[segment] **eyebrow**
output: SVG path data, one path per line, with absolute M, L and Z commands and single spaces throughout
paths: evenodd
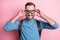
M 24 10 L 27 11 L 36 11 L 34 10 Z

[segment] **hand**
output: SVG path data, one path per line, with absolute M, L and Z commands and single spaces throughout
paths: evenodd
M 43 18 L 45 15 L 43 12 L 38 9 L 34 10 L 38 13 L 35 14 L 39 17 Z
M 39 9 L 35 9 L 36 14 L 35 12 L 36 16 L 41 17 L 41 14 Z
M 23 10 L 19 10 L 18 12 L 18 16 L 22 17 L 26 14 L 22 13 L 25 12 Z
M 38 9 L 37 9 L 34 11 L 40 14 L 40 10 Z
M 24 14 L 22 13 L 23 12 L 19 10 L 17 15 L 12 18 L 11 21 L 13 23 L 18 19 L 20 19 L 18 18 L 24 16 Z

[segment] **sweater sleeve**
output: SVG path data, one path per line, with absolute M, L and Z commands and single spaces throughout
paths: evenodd
M 18 25 L 19 27 L 20 20 L 18 20 L 13 23 L 10 21 L 7 22 L 4 26 L 4 30 L 6 31 L 17 30 L 18 30 Z
M 52 25 L 49 24 L 49 23 L 42 21 L 40 21 L 40 23 L 44 30 L 45 29 L 57 29 L 59 25 L 56 23 Z

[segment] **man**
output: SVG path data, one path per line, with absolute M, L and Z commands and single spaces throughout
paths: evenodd
M 24 9 L 25 13 L 26 14 L 22 14 L 20 10 L 19 13 L 9 21 L 8 21 L 4 27 L 4 30 L 7 31 L 15 30 L 19 30 L 19 27 L 18 27 L 20 23 L 20 20 L 17 20 L 24 15 L 26 16 L 26 19 L 24 19 L 21 29 L 21 35 L 20 40 L 40 40 L 38 29 L 36 22 L 36 20 L 34 18 L 35 14 L 36 16 L 35 12 L 40 15 L 36 15 L 38 16 L 48 22 L 41 21 L 40 19 L 40 27 L 42 27 L 42 29 L 54 29 L 58 28 L 58 24 L 53 20 L 45 15 L 46 14 L 42 14 L 44 13 L 42 12 L 38 9 L 36 9 L 34 4 L 31 2 L 29 2 L 25 4 L 25 11 Z

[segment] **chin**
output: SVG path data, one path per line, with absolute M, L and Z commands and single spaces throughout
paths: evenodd
M 34 19 L 32 18 L 30 19 L 28 20 L 30 20 Z
M 31 20 L 35 17 L 34 16 L 32 17 L 26 17 L 26 19 Z
M 32 20 L 34 18 L 27 18 L 28 20 Z

